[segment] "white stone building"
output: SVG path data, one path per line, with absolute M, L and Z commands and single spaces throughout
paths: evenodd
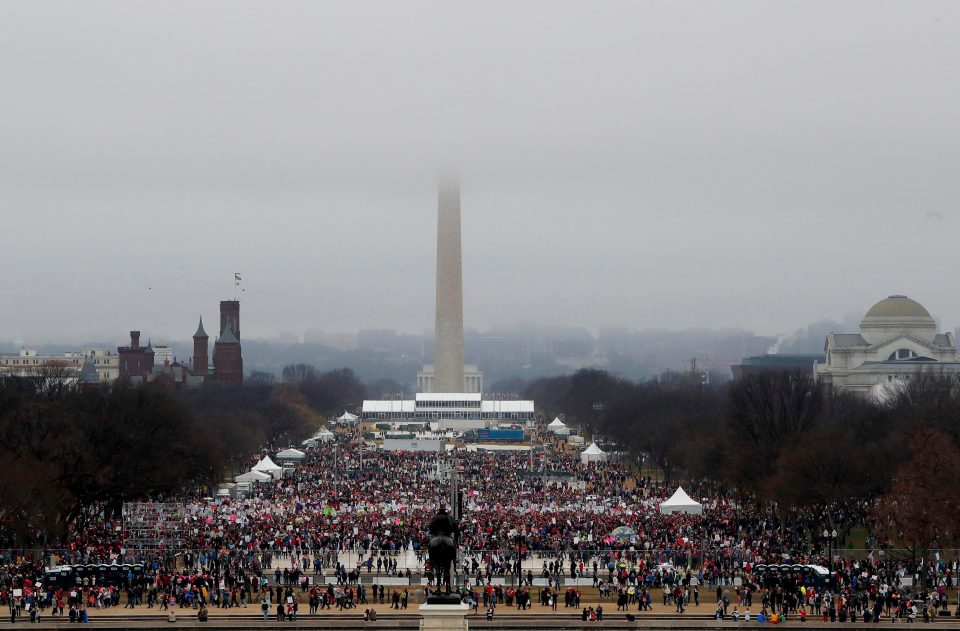
M 106 383 L 111 383 L 119 377 L 119 357 L 115 352 L 101 348 L 85 348 L 83 351 L 84 358 L 89 359 L 96 369 L 99 376 L 100 381 Z
M 534 402 L 527 400 L 511 400 L 485 399 L 481 393 L 418 393 L 413 400 L 364 400 L 361 417 L 363 422 L 427 422 L 436 423 L 440 429 L 452 429 L 461 431 L 480 428 L 495 428 L 502 424 L 522 423 L 535 420 Z
M 29 376 L 53 368 L 64 369 L 70 374 L 74 373 L 79 376 L 84 365 L 88 361 L 96 369 L 100 382 L 109 383 L 117 379 L 119 375 L 119 357 L 113 352 L 100 348 L 86 348 L 80 353 L 70 352 L 59 355 L 41 355 L 34 347 L 24 347 L 16 354 L 6 354 L 0 355 L 0 373 L 18 376 Z
M 921 304 L 904 296 L 895 295 L 880 301 L 867 312 L 860 324 L 860 332 L 851 334 L 841 333 L 828 333 L 825 343 L 826 363 L 816 365 L 818 379 L 834 388 L 866 394 L 875 393 L 885 385 L 908 380 L 911 376 L 921 371 L 960 373 L 955 340 L 952 333 L 938 333 L 936 321 Z

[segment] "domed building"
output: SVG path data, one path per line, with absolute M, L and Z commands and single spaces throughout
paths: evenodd
M 905 296 L 895 295 L 882 300 L 869 309 L 860 324 L 860 333 L 849 334 L 839 333 L 828 333 L 825 344 L 826 362 L 817 366 L 817 375 L 822 382 L 839 389 L 869 394 L 879 385 L 907 380 L 911 375 L 923 370 L 960 372 L 960 364 L 957 360 L 955 339 L 952 333 L 937 333 L 937 322 L 921 304 Z

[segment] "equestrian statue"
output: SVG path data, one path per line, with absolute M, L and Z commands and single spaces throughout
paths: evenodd
M 456 561 L 457 545 L 456 540 L 459 534 L 458 524 L 447 511 L 445 506 L 440 504 L 437 514 L 429 524 L 429 532 L 431 536 L 429 544 L 429 562 L 435 573 L 437 580 L 437 594 L 428 599 L 428 603 L 434 602 L 440 604 L 452 599 L 452 566 Z M 445 586 L 445 596 L 439 594 L 441 586 Z M 456 596 L 456 603 L 460 602 L 459 596 Z

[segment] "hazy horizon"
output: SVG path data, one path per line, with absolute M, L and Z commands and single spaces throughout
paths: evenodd
M 925 305 L 946 332 L 960 325 L 960 294 L 946 281 L 955 268 L 960 151 L 960 5 L 952 2 L 487 2 L 145 2 L 32 0 L 0 3 L 0 69 L 7 97 L 0 100 L 0 224 L 5 267 L 0 279 L 0 342 L 71 343 L 123 339 L 132 328 L 154 339 L 187 340 L 202 313 L 213 335 L 219 300 L 233 297 L 233 273 L 243 273 L 241 329 L 248 340 L 316 328 L 332 332 L 384 327 L 414 334 L 433 328 L 437 170 L 455 165 L 462 180 L 465 325 L 482 330 L 524 322 L 591 328 L 618 325 L 635 330 L 739 327 L 763 335 L 787 334 L 821 319 L 841 321 L 891 294 L 905 294 Z

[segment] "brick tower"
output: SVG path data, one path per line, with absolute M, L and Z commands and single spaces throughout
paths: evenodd
M 193 337 L 194 346 L 193 355 L 193 375 L 205 377 L 209 374 L 209 358 L 208 354 L 209 350 L 208 337 L 204 329 L 202 315 L 197 330 Z
M 220 330 L 219 335 L 222 337 L 227 327 L 227 323 L 229 320 L 234 335 L 239 343 L 241 338 L 240 327 L 240 302 L 235 300 L 220 301 Z
M 220 335 L 214 346 L 213 361 L 215 373 L 214 377 L 217 382 L 229 385 L 243 385 L 243 364 L 239 331 L 239 301 L 221 301 L 221 328 Z

